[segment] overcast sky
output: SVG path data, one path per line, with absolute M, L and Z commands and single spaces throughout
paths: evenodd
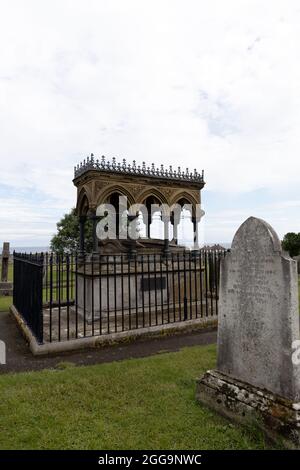
M 300 197 L 299 190 L 300 168 L 300 3 L 296 0 L 209 0 L 58 0 L 0 0 L 0 149 L 1 158 L 0 181 L 0 243 L 6 239 L 16 246 L 47 245 L 59 218 L 76 203 L 76 194 L 72 182 L 74 165 L 91 153 L 132 160 L 179 165 L 205 171 L 206 186 L 201 194 L 205 212 L 205 236 L 207 242 L 229 242 L 242 221 L 250 215 L 259 216 L 270 222 L 281 236 L 288 231 L 300 231 Z

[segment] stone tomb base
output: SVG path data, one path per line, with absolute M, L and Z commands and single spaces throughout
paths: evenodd
M 300 403 L 295 403 L 265 390 L 253 386 L 249 384 L 232 378 L 216 370 L 206 372 L 202 378 L 197 381 L 196 392 L 196 399 L 201 403 L 215 410 L 219 413 L 240 424 L 245 424 L 245 421 L 251 424 L 256 423 L 272 441 L 281 443 L 288 448 L 300 448 Z
M 197 317 L 196 310 L 205 309 L 206 315 L 213 315 L 216 305 L 216 299 L 211 297 L 207 300 L 206 296 L 210 295 L 208 285 L 205 289 L 205 276 L 204 267 L 200 265 L 199 260 L 193 261 L 187 258 L 186 262 L 182 261 L 172 263 L 171 259 L 158 262 L 152 259 L 149 263 L 146 257 L 144 263 L 141 263 L 141 257 L 137 258 L 136 262 L 121 262 L 121 258 L 112 256 L 107 263 L 102 263 L 101 265 L 88 263 L 85 267 L 80 267 L 75 274 L 77 290 L 77 304 L 73 309 L 90 324 L 101 316 L 104 320 L 108 316 L 120 316 L 132 313 L 142 314 L 143 311 L 150 312 L 168 309 L 172 311 L 178 309 L 183 312 L 184 307 L 183 302 L 186 296 L 188 314 L 189 318 Z

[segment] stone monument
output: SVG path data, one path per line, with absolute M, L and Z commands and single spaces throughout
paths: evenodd
M 206 372 L 204 376 L 198 380 L 196 396 L 198 401 L 215 409 L 222 414 L 236 421 L 243 422 L 255 419 L 269 437 L 275 440 L 280 437 L 287 447 L 300 447 L 300 367 L 295 350 L 300 345 L 299 338 L 298 282 L 296 262 L 282 252 L 280 240 L 271 226 L 262 220 L 250 216 L 239 228 L 234 238 L 231 251 L 221 262 L 217 369 Z
M 4 296 L 12 295 L 12 283 L 8 281 L 8 271 L 10 252 L 9 245 L 8 241 L 3 243 L 2 256 L 2 265 L 1 274 L 0 291 L 0 295 L 6 295 Z
M 180 268 L 175 271 L 168 255 L 184 253 L 184 247 L 178 244 L 177 228 L 182 212 L 188 205 L 193 225 L 194 240 L 196 248 L 198 241 L 198 224 L 204 212 L 200 210 L 201 192 L 205 184 L 203 172 L 183 170 L 179 167 L 175 170 L 171 166 L 167 169 L 162 165 L 158 168 L 153 164 L 147 167 L 145 162 L 140 166 L 134 160 L 131 165 L 124 159 L 122 163 L 113 158 L 111 162 L 106 160 L 104 156 L 99 160 L 92 155 L 74 169 L 74 184 L 77 188 L 77 197 L 76 212 L 79 218 L 80 228 L 80 251 L 85 263 L 79 263 L 76 273 L 76 281 L 78 288 L 76 306 L 78 313 L 90 322 L 99 318 L 101 312 L 105 315 L 109 310 L 109 305 L 116 305 L 116 312 L 124 313 L 135 307 L 142 309 L 144 290 L 151 291 L 151 286 L 143 286 L 143 276 L 149 274 L 140 261 L 142 256 L 150 257 L 151 270 L 159 265 L 151 256 L 164 257 L 169 273 L 164 275 L 165 282 L 171 275 L 180 281 L 183 262 L 175 265 Z M 107 203 L 115 209 L 115 236 L 101 240 L 97 232 L 97 225 L 104 216 L 99 214 L 97 208 Z M 140 215 L 145 225 L 145 235 L 136 240 L 129 237 L 128 228 L 122 233 L 122 215 L 125 215 L 126 223 L 137 219 Z M 151 228 L 153 219 L 157 217 L 163 221 L 167 213 L 170 221 L 164 221 L 164 239 L 153 238 Z M 93 264 L 85 249 L 85 225 L 88 219 L 92 221 L 93 245 L 92 254 Z M 158 285 L 163 294 L 159 301 L 162 307 L 173 293 L 167 291 L 167 283 Z M 132 301 L 130 295 L 131 278 L 137 285 L 137 297 Z M 149 310 L 154 302 L 152 297 L 156 295 L 152 291 L 147 299 Z M 124 284 L 124 300 L 121 296 L 124 274 L 129 282 Z M 128 256 L 128 265 L 122 270 L 121 255 L 125 261 Z M 173 227 L 172 231 L 173 241 L 169 240 L 169 224 Z M 108 263 L 100 256 L 108 255 Z M 135 279 L 135 265 L 136 261 L 138 266 Z M 126 201 L 120 202 L 120 197 L 124 197 Z M 153 206 L 157 206 L 157 211 L 152 211 Z M 150 285 L 154 281 L 152 272 Z M 181 288 L 176 285 L 176 290 Z

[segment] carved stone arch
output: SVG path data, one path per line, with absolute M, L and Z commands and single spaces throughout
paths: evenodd
M 153 197 L 158 199 L 161 204 L 167 204 L 169 203 L 167 199 L 164 194 L 160 191 L 152 187 L 146 189 L 139 195 L 138 200 L 138 202 L 142 204 L 145 203 L 146 199 L 149 197 L 153 196 Z
M 143 215 L 144 223 L 148 224 L 147 225 L 147 237 L 150 238 L 150 225 L 152 222 L 152 217 L 151 204 L 157 204 L 162 207 L 162 213 L 169 213 L 164 206 L 168 205 L 168 201 L 163 193 L 155 188 L 151 187 L 147 187 L 143 192 L 139 194 L 138 201 L 139 204 L 144 204 L 147 209 L 147 222 L 144 218 L 144 213 Z
M 132 205 L 136 203 L 136 201 L 134 197 L 129 190 L 124 188 L 124 187 L 117 185 L 113 185 L 108 187 L 105 190 L 99 194 L 97 198 L 97 206 L 101 204 L 106 202 L 110 195 L 117 193 L 121 195 L 123 195 L 127 197 L 128 203 L 130 205 Z
M 78 195 L 77 201 L 76 212 L 78 216 L 86 216 L 88 213 L 91 206 L 91 195 L 89 189 L 85 187 L 82 187 L 79 192 Z
M 191 204 L 192 206 L 192 217 L 195 217 L 196 213 L 196 207 L 198 203 L 198 202 L 194 196 L 189 193 L 185 191 L 179 191 L 171 200 L 171 205 L 170 203 L 171 209 L 175 204 L 179 204 L 183 206 L 182 201 L 186 204 Z
M 200 202 L 191 194 L 185 191 L 181 191 L 179 192 L 178 192 L 173 196 L 171 200 L 171 204 L 174 204 L 181 200 L 185 200 L 189 203 L 195 206 Z

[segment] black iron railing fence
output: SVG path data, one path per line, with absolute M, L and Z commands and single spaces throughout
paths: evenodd
M 16 308 L 30 327 L 38 342 L 43 343 L 43 272 L 44 258 L 43 254 L 28 255 L 24 254 L 18 254 L 14 253 L 13 286 L 13 303 Z
M 73 254 L 40 254 L 34 255 L 14 254 L 14 304 L 40 343 L 67 340 L 145 328 L 201 318 L 215 317 L 218 312 L 218 297 L 220 262 L 226 254 L 226 250 L 198 250 L 172 253 L 166 257 L 162 254 L 139 254 L 129 258 L 124 254 Z

